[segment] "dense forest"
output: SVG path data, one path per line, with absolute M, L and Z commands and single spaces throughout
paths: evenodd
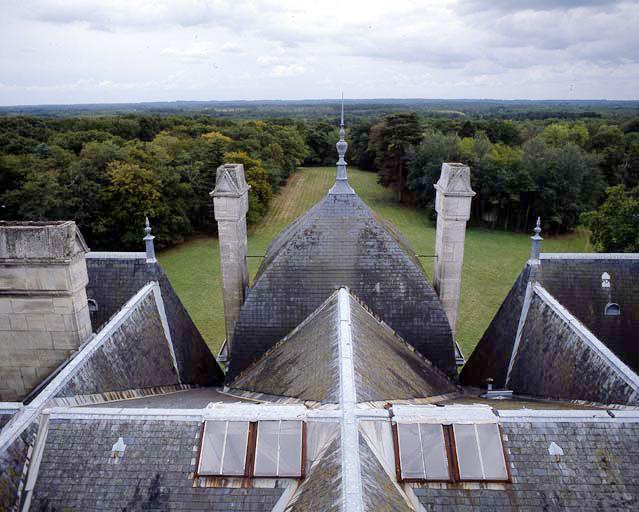
M 94 249 L 137 248 L 145 214 L 151 219 L 160 247 L 175 244 L 194 232 L 210 232 L 216 230 L 209 193 L 214 186 L 216 168 L 224 161 L 243 162 L 251 189 L 249 223 L 257 222 L 265 213 L 272 195 L 300 165 L 334 165 L 337 125 L 336 104 L 304 105 L 306 115 L 260 118 L 260 109 L 224 116 L 186 112 L 168 114 L 144 113 L 77 114 L 73 109 L 42 115 L 7 115 L 0 118 L 0 218 L 28 220 L 74 218 Z M 397 191 L 398 200 L 432 210 L 435 184 L 443 161 L 460 161 L 470 165 L 476 198 L 473 202 L 472 222 L 499 229 L 528 231 L 535 217 L 542 216 L 545 232 L 561 233 L 571 230 L 581 223 L 591 227 L 596 248 L 609 251 L 639 250 L 639 116 L 635 105 L 576 104 L 568 106 L 551 103 L 527 105 L 469 103 L 464 111 L 443 109 L 440 103 L 419 108 L 409 102 L 394 107 L 382 104 L 352 105 L 348 118 L 349 164 L 378 173 L 379 182 Z M 263 107 L 272 115 L 270 108 L 286 108 L 278 104 Z

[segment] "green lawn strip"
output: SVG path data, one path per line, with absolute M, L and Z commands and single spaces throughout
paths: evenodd
M 458 323 L 458 340 L 465 354 L 469 355 L 490 322 L 526 261 L 530 252 L 530 235 L 477 228 L 470 228 L 467 232 L 462 283 L 462 298 Z M 176 247 L 161 252 L 158 256 L 174 287 L 212 350 L 216 353 L 224 337 L 224 323 L 218 245 L 215 238 L 198 237 Z M 334 181 L 335 167 L 301 168 L 275 196 L 268 213 L 262 221 L 249 229 L 248 255 L 263 255 L 272 239 L 288 224 L 306 211 L 324 196 Z M 425 212 L 398 204 L 393 192 L 378 185 L 376 174 L 349 168 L 349 180 L 359 195 L 373 210 L 396 225 L 419 255 L 434 255 L 435 227 Z M 591 250 L 586 231 L 579 230 L 574 234 L 546 239 L 541 246 L 544 252 L 587 252 Z M 248 258 L 251 277 L 255 275 L 261 260 L 257 258 Z M 432 276 L 433 258 L 421 258 L 422 263 L 428 276 Z

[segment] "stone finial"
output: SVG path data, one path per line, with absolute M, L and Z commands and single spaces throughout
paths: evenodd
M 339 136 L 339 140 L 336 145 L 338 156 L 336 181 L 332 188 L 330 189 L 329 194 L 335 195 L 340 194 L 353 194 L 355 193 L 348 183 L 347 170 L 347 163 L 344 158 L 348 147 L 347 143 L 345 140 L 344 117 L 344 108 L 343 97 L 342 95 L 341 114 Z
M 154 247 L 154 237 L 151 233 L 152 229 L 147 215 L 145 218 L 145 226 L 144 230 L 146 235 L 143 239 L 145 241 L 146 251 L 146 263 L 152 263 L 156 262 L 156 259 Z
M 534 230 L 535 235 L 531 237 L 532 242 L 530 262 L 539 262 L 540 256 L 541 247 L 541 243 L 543 239 L 540 235 L 541 229 L 541 221 L 538 216 Z

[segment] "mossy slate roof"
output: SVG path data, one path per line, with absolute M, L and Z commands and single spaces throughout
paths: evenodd
M 275 345 L 256 362 L 231 383 L 231 387 L 250 391 L 329 403 L 339 403 L 339 321 L 338 292 L 336 292 L 285 338 Z M 357 402 L 417 398 L 453 392 L 457 389 L 447 376 L 402 339 L 387 325 L 378 319 L 353 295 L 349 293 L 350 311 L 350 337 L 352 341 Z
M 310 210 L 284 230 L 271 244 L 253 285 L 249 290 L 236 325 L 228 377 L 230 381 L 301 323 L 338 288 L 347 287 L 363 301 L 373 312 L 430 361 L 450 376 L 455 375 L 454 343 L 445 313 L 414 252 L 395 230 L 385 223 L 355 194 L 326 196 Z

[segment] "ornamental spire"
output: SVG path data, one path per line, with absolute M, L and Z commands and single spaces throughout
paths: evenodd
M 348 147 L 348 145 L 345 140 L 344 117 L 344 107 L 343 94 L 342 92 L 341 113 L 339 135 L 339 140 L 336 145 L 338 156 L 336 181 L 332 188 L 330 189 L 329 194 L 335 195 L 340 194 L 353 194 L 355 193 L 348 183 L 347 170 L 347 163 L 344 158 Z
M 540 235 L 541 229 L 541 220 L 538 216 L 534 230 L 535 235 L 531 237 L 532 242 L 531 253 L 530 261 L 534 262 L 538 262 L 540 258 L 541 247 L 541 243 L 543 239 Z
M 146 251 L 146 263 L 155 263 L 156 259 L 153 241 L 155 237 L 151 233 L 152 229 L 149 222 L 148 215 L 145 218 L 145 226 L 144 230 L 146 235 L 143 240 L 145 241 Z

